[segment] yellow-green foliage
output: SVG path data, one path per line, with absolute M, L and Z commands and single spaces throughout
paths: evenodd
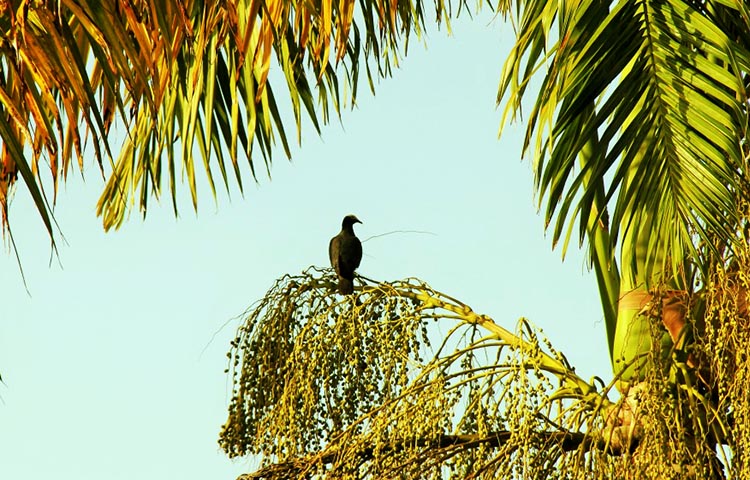
M 732 447 L 731 478 L 750 478 L 750 377 L 750 318 L 748 310 L 750 287 L 750 247 L 745 242 L 742 249 L 735 249 L 727 267 L 720 266 L 716 267 L 705 288 L 706 307 L 705 320 L 698 325 L 695 353 L 704 366 L 701 370 L 710 384 L 711 406 L 721 421 L 717 422 L 723 429 L 716 433 Z
M 458 301 L 412 279 L 390 283 L 367 284 L 352 296 L 335 295 L 330 273 L 312 269 L 302 275 L 281 278 L 261 302 L 250 309 L 229 354 L 234 387 L 228 420 L 220 436 L 221 447 L 231 456 L 254 454 L 262 456 L 265 468 L 256 474 L 258 478 L 295 478 L 311 474 L 324 474 L 329 478 L 424 478 L 465 477 L 548 478 L 562 465 L 578 465 L 573 458 L 583 458 L 592 443 L 605 443 L 585 433 L 603 426 L 602 408 L 610 404 L 594 386 L 578 377 L 563 356 L 539 339 L 526 320 L 519 321 L 519 334 L 513 334 Z
M 457 300 L 413 279 L 388 283 L 367 282 L 351 296 L 337 296 L 330 271 L 314 269 L 278 280 L 261 302 L 250 309 L 229 354 L 234 389 L 227 420 L 219 444 L 230 456 L 257 455 L 263 460 L 261 469 L 242 478 L 420 478 L 617 479 L 750 478 L 750 463 L 745 452 L 750 444 L 750 421 L 747 343 L 749 339 L 745 310 L 748 279 L 743 252 L 738 252 L 731 271 L 718 268 L 698 293 L 703 307 L 691 309 L 690 323 L 696 341 L 683 350 L 651 351 L 654 368 L 616 404 L 606 398 L 614 385 L 580 379 L 564 358 L 522 318 L 515 335 Z M 652 335 L 663 335 L 655 310 Z
M 661 309 L 656 307 L 649 311 L 653 349 L 649 354 L 649 363 L 653 368 L 641 370 L 645 377 L 639 385 L 634 415 L 637 426 L 638 445 L 633 451 L 621 457 L 615 465 L 614 478 L 631 479 L 743 479 L 750 478 L 750 463 L 747 452 L 750 447 L 750 364 L 748 356 L 750 341 L 750 322 L 748 316 L 748 295 L 750 284 L 750 248 L 745 240 L 732 249 L 704 246 L 709 271 L 695 282 L 695 291 L 690 294 L 686 307 L 686 326 L 680 334 L 677 345 L 656 341 L 665 335 Z M 658 299 L 658 288 L 653 292 Z M 655 300 L 655 306 L 663 304 Z

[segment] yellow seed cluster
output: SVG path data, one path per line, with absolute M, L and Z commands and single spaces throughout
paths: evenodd
M 584 438 L 586 429 L 600 426 L 600 408 L 610 404 L 597 388 L 576 376 L 563 357 L 522 318 L 517 333 L 512 333 L 460 302 L 415 279 L 384 283 L 368 281 L 351 296 L 338 296 L 331 271 L 312 268 L 301 275 L 281 277 L 261 301 L 249 310 L 229 353 L 234 389 L 228 418 L 220 437 L 220 445 L 230 456 L 259 455 L 265 467 L 248 478 L 296 478 L 318 475 L 334 478 L 464 478 L 470 474 L 479 478 L 540 478 L 552 466 L 570 461 L 592 444 Z M 569 433 L 561 431 L 558 425 L 570 425 Z

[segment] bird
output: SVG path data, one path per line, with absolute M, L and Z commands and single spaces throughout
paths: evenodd
M 354 223 L 363 223 L 354 215 L 348 215 L 343 218 L 341 231 L 329 241 L 329 256 L 331 264 L 338 277 L 338 290 L 340 294 L 347 295 L 352 294 L 354 286 L 353 284 L 354 272 L 359 266 L 362 258 L 362 248 L 360 240 L 357 238 L 353 230 Z

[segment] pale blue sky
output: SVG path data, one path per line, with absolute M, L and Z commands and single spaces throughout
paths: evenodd
M 501 111 L 495 108 L 496 89 L 503 60 L 513 36 L 508 28 L 484 14 L 454 22 L 454 37 L 431 31 L 427 51 L 415 41 L 401 69 L 379 85 L 374 99 L 363 84 L 357 108 L 324 129 L 322 140 L 308 128 L 291 164 L 277 154 L 272 179 L 248 184 L 244 196 L 219 194 L 218 207 L 204 188 L 197 217 L 184 196 L 180 218 L 175 221 L 169 201 L 153 202 L 145 222 L 135 212 L 120 231 L 104 234 L 94 210 L 102 184 L 91 155 L 84 183 L 75 172 L 61 189 L 55 213 L 67 243 L 59 239 L 59 260 L 51 257 L 47 238 L 22 186 L 18 190 L 10 213 L 31 296 L 26 295 L 12 255 L 0 254 L 0 370 L 6 385 L 0 385 L 0 479 L 106 480 L 111 479 L 232 479 L 254 467 L 254 460 L 229 461 L 218 448 L 217 435 L 225 418 L 229 387 L 224 371 L 229 341 L 240 323 L 232 319 L 265 293 L 279 275 L 300 272 L 311 265 L 328 266 L 327 245 L 346 213 L 355 213 L 364 223 L 356 228 L 361 239 L 395 230 L 423 230 L 435 235 L 394 234 L 366 242 L 360 272 L 381 281 L 415 276 L 512 329 L 521 315 L 540 326 L 583 376 L 611 377 L 604 330 L 594 276 L 585 269 L 582 253 L 573 248 L 564 263 L 543 232 L 543 219 L 534 204 L 530 161 L 519 160 L 523 129 L 514 126 L 497 140 Z

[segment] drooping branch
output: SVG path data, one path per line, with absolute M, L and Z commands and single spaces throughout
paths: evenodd
M 618 379 L 607 385 L 584 381 L 558 352 L 522 318 L 515 334 L 462 302 L 413 279 L 382 283 L 360 277 L 354 295 L 337 296 L 330 270 L 312 268 L 300 275 L 283 277 L 249 311 L 229 354 L 234 387 L 229 416 L 219 441 L 230 456 L 259 455 L 263 468 L 243 478 L 321 478 L 332 479 L 443 478 L 446 471 L 451 478 L 547 478 L 551 470 L 575 479 L 591 471 L 628 478 L 674 478 L 682 472 L 694 472 L 699 477 L 718 478 L 723 445 L 733 448 L 746 437 L 743 422 L 728 422 L 726 405 L 732 405 L 734 418 L 745 418 L 748 410 L 741 397 L 747 391 L 746 358 L 732 357 L 726 364 L 717 361 L 745 350 L 737 348 L 748 330 L 736 319 L 736 290 L 719 291 L 707 309 L 729 320 L 711 324 L 708 333 L 721 340 L 706 340 L 725 346 L 703 355 L 713 368 L 731 368 L 730 375 L 718 373 L 710 378 L 731 378 L 733 382 L 710 393 L 730 400 L 725 406 L 681 378 L 680 360 L 654 352 L 652 373 L 615 403 L 605 397 Z M 739 271 L 737 279 L 743 282 L 750 268 Z M 744 459 L 734 453 L 733 466 Z
M 458 300 L 435 290 L 415 279 L 384 283 L 361 278 L 353 296 L 338 297 L 328 270 L 311 269 L 301 275 L 284 277 L 249 312 L 229 355 L 235 387 L 228 420 L 219 441 L 230 455 L 259 454 L 270 464 L 255 475 L 278 477 L 280 471 L 323 473 L 334 478 L 348 473 L 358 477 L 384 478 L 397 471 L 408 471 L 418 476 L 451 465 L 468 473 L 482 469 L 501 472 L 506 466 L 492 460 L 497 455 L 538 455 L 541 463 L 554 463 L 559 456 L 580 448 L 611 448 L 593 436 L 587 441 L 587 429 L 605 424 L 599 413 L 613 405 L 594 385 L 577 376 L 564 357 L 538 338 L 526 320 L 521 320 L 516 335 Z M 452 326 L 438 347 L 431 346 L 428 323 Z M 562 418 L 572 418 L 570 431 L 549 431 L 549 426 L 563 423 Z

